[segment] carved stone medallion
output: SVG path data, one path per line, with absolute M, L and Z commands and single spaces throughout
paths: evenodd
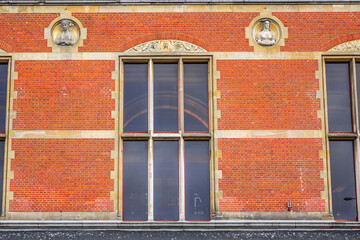
M 63 19 L 54 24 L 54 25 L 52 29 L 52 38 L 55 43 L 60 46 L 71 46 L 75 45 L 78 41 L 80 36 L 80 29 L 78 25 L 73 21 L 69 19 Z
M 155 41 L 151 41 L 143 43 L 131 48 L 125 52 L 206 52 L 206 50 L 198 46 L 188 42 L 176 40 L 153 40 Z
M 254 24 L 253 31 L 253 38 L 257 44 L 261 46 L 268 47 L 270 47 L 276 44 L 279 40 L 281 35 L 279 26 L 274 20 L 265 18 L 259 20 Z

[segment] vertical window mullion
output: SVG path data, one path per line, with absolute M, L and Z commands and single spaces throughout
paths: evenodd
M 356 207 L 358 219 L 356 220 L 359 220 L 359 215 L 360 203 L 359 199 L 360 187 L 359 181 L 360 183 L 360 157 L 359 152 L 360 148 L 359 133 L 360 135 L 359 122 L 359 105 L 358 86 L 359 80 L 357 74 L 357 65 L 355 57 L 354 56 L 352 60 L 352 64 L 353 88 L 353 100 L 355 104 L 353 109 L 355 117 L 356 125 L 356 129 L 355 131 L 357 135 L 357 137 L 354 142 L 354 157 L 355 179 L 356 198 L 357 204 L 356 202 L 357 209 Z
M 356 83 L 356 68 L 355 59 L 353 58 L 351 59 L 350 70 L 350 76 L 351 98 L 351 105 L 352 114 L 353 130 L 357 135 L 359 131 L 358 126 L 358 117 L 357 102 Z
M 153 125 L 154 119 L 154 93 L 153 88 L 154 90 L 153 73 L 153 60 L 149 58 L 149 63 L 148 86 L 148 100 L 149 104 L 148 108 L 149 108 L 148 120 L 149 124 L 148 127 L 150 135 L 149 142 L 148 147 L 149 145 L 148 158 L 148 220 L 153 222 L 154 218 L 154 204 L 153 206 L 154 200 L 154 181 L 153 170 L 154 172 L 153 165 L 153 141 L 152 137 L 154 124 Z
M 181 136 L 179 146 L 179 159 L 180 157 L 179 164 L 179 220 L 181 221 L 185 221 L 185 172 L 184 151 L 184 141 L 182 136 Z M 181 134 L 184 132 L 184 90 L 183 86 L 184 82 L 183 63 L 183 59 L 181 58 L 179 62 L 179 129 Z

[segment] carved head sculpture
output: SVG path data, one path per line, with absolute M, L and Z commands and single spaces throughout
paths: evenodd
M 74 33 L 73 30 L 75 26 L 73 22 L 71 20 L 67 19 L 64 19 L 60 21 L 60 32 L 56 37 L 55 42 L 57 45 L 66 46 L 71 46 L 75 44 L 77 39 L 76 38 Z
M 262 22 L 262 27 L 261 31 L 270 31 L 270 21 L 268 20 L 266 20 Z

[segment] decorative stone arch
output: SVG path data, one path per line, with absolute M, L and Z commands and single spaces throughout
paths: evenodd
M 337 37 L 337 38 L 332 39 L 325 43 L 325 47 L 323 47 L 327 50 L 325 51 L 329 51 L 334 48 L 340 45 L 344 44 L 348 42 L 352 42 L 356 40 L 360 39 L 360 34 L 358 33 L 351 33 L 353 34 L 349 34 Z
M 209 47 L 206 41 L 196 37 L 180 33 L 170 32 L 158 32 L 156 33 L 148 34 L 128 41 L 123 44 L 123 47 L 124 51 L 125 51 L 143 43 L 152 41 L 161 40 L 177 40 L 190 43 L 198 46 L 204 49 L 208 49 Z
M 206 50 L 194 44 L 184 41 L 175 40 L 171 39 L 167 39 L 163 40 L 155 40 L 142 43 L 130 48 L 124 52 L 135 53 L 148 53 L 159 52 L 180 53 L 184 52 L 188 53 L 207 52 Z
M 350 52 L 355 53 L 355 52 L 360 53 L 360 40 L 358 39 L 359 40 L 354 40 L 345 42 L 335 46 L 328 50 L 327 52 L 331 52 L 346 53 Z

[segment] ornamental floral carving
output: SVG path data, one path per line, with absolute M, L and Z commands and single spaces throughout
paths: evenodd
M 349 52 L 360 51 L 360 40 L 353 40 L 355 41 L 346 42 L 336 46 L 330 49 L 329 52 Z
M 127 52 L 206 52 L 206 50 L 198 46 L 188 42 L 176 40 L 156 40 L 154 41 L 146 42 L 133 47 L 126 51 Z

